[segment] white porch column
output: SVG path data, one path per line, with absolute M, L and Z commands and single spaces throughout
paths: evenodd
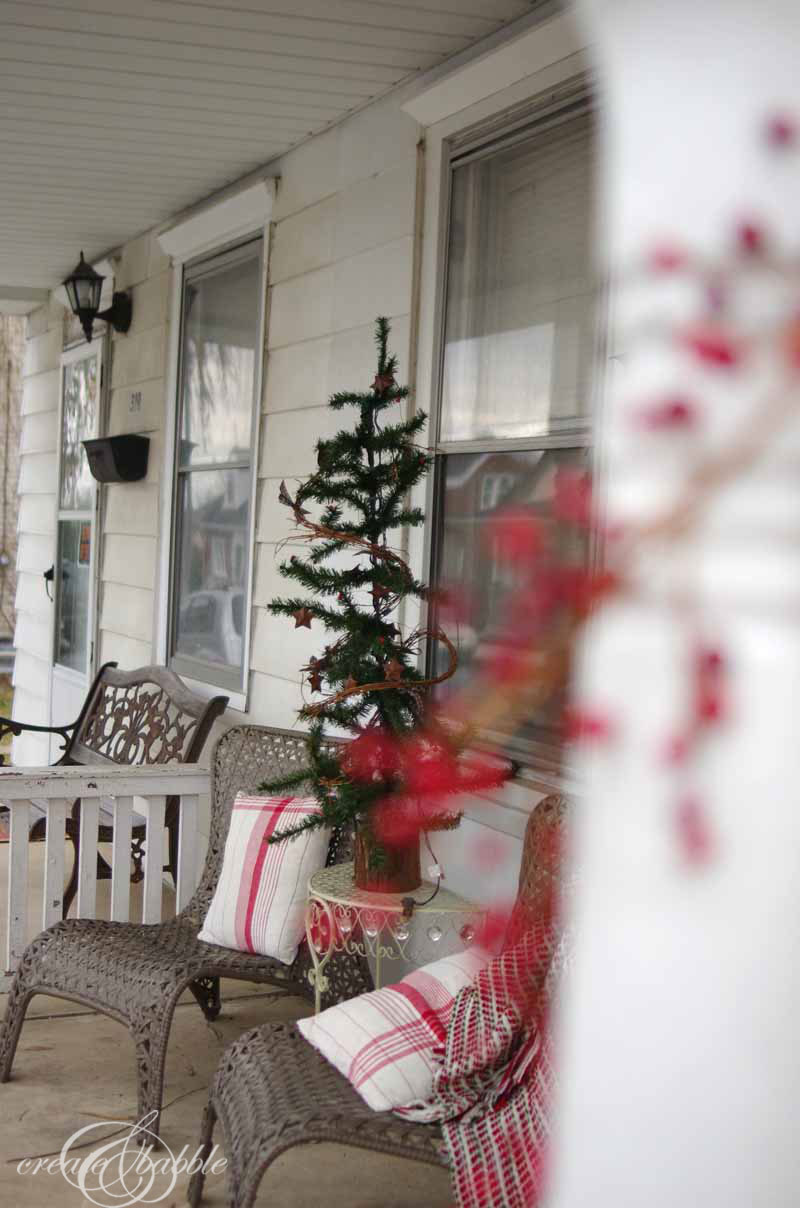
M 623 357 L 601 425 L 608 520 L 629 529 L 665 515 L 697 476 L 700 505 L 685 538 L 638 543 L 633 563 L 634 591 L 605 609 L 588 637 L 577 692 L 579 704 L 610 719 L 611 737 L 584 754 L 590 788 L 577 823 L 577 948 L 571 988 L 561 1019 L 563 1094 L 553 1162 L 552 1208 L 795 1208 L 800 1200 L 800 434 L 796 321 L 800 311 L 800 30 L 798 0 L 587 0 L 580 6 L 594 42 L 605 117 L 602 165 L 605 218 L 599 242 L 603 267 L 617 275 L 615 349 Z M 713 490 L 698 471 L 734 448 L 743 456 Z M 692 731 L 684 759 L 678 742 Z

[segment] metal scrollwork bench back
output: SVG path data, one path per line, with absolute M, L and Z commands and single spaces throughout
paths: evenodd
M 115 663 L 106 663 L 98 672 L 75 722 L 67 726 L 51 727 L 38 726 L 0 717 L 0 739 L 8 733 L 18 736 L 26 732 L 46 733 L 61 737 L 63 753 L 54 766 L 88 765 L 110 763 L 129 766 L 197 762 L 216 719 L 224 712 L 229 699 L 221 695 L 207 701 L 190 692 L 176 674 L 165 667 L 148 666 L 133 670 L 118 670 Z M 72 872 L 64 893 L 63 914 L 65 918 L 77 892 L 80 834 L 80 800 L 74 802 L 66 829 L 74 851 Z M 168 798 L 166 820 L 169 836 L 169 870 L 175 879 L 179 824 L 177 799 Z M 145 826 L 134 826 L 132 834 L 133 882 L 141 880 Z M 99 842 L 112 842 L 113 827 L 101 820 Z M 38 839 L 44 836 L 45 822 L 43 817 L 32 827 L 31 838 Z M 98 871 L 101 878 L 110 876 L 108 865 L 100 858 Z

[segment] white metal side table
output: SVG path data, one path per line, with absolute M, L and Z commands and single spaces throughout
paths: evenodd
M 413 893 L 375 893 L 358 889 L 354 883 L 352 863 L 343 863 L 320 870 L 310 878 L 305 924 L 312 965 L 308 976 L 315 993 L 315 1012 L 320 1013 L 322 995 L 328 987 L 325 968 L 332 956 L 338 952 L 375 959 L 375 988 L 381 988 L 382 962 L 387 959 L 404 959 L 413 964 L 421 964 L 436 957 L 438 949 L 450 951 L 454 937 L 464 948 L 469 947 L 485 914 L 483 908 L 442 887 L 434 895 L 435 885 L 424 881 Z M 414 899 L 413 911 L 404 905 L 404 899 Z

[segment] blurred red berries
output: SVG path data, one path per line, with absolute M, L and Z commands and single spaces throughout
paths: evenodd
M 649 266 L 653 271 L 661 273 L 675 272 L 683 268 L 686 264 L 688 258 L 685 251 L 674 245 L 663 244 L 652 249 L 648 259 Z
M 342 765 L 347 774 L 357 781 L 366 782 L 379 778 L 395 775 L 399 771 L 400 757 L 397 743 L 380 729 L 366 730 L 348 745 L 342 758 Z
M 743 358 L 743 349 L 730 333 L 716 325 L 709 324 L 705 326 L 696 326 L 683 333 L 681 339 L 688 351 L 703 363 L 720 368 L 735 368 Z
M 572 707 L 566 711 L 564 728 L 567 741 L 578 742 L 606 743 L 612 739 L 614 734 L 614 727 L 608 715 Z
M 490 542 L 497 555 L 509 561 L 532 561 L 541 553 L 543 546 L 543 535 L 541 522 L 528 511 L 522 508 L 507 508 L 493 516 L 485 527 L 485 539 Z
M 766 140 L 771 147 L 778 149 L 783 149 L 794 145 L 797 141 L 798 127 L 794 119 L 786 114 L 774 114 L 768 118 L 765 131 Z
M 645 428 L 654 431 L 673 428 L 689 428 L 695 424 L 697 416 L 696 408 L 690 399 L 680 396 L 673 396 L 665 399 L 643 410 L 639 416 L 640 423 Z
M 557 519 L 582 527 L 590 527 L 592 520 L 592 488 L 590 476 L 584 471 L 562 467 L 556 472 L 554 483 L 553 511 Z
M 709 820 L 705 812 L 695 797 L 690 796 L 683 799 L 678 806 L 676 813 L 676 826 L 680 850 L 688 864 L 696 866 L 707 864 L 713 856 L 714 846 Z
M 764 251 L 766 239 L 763 229 L 757 223 L 746 221 L 740 224 L 737 233 L 737 241 L 740 251 L 748 255 L 758 255 Z

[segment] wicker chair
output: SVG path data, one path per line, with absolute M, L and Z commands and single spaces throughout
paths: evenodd
M 212 1150 L 215 1121 L 221 1121 L 227 1168 L 229 1208 L 251 1208 L 267 1168 L 287 1149 L 308 1143 L 333 1142 L 416 1160 L 435 1166 L 447 1166 L 439 1126 L 407 1122 L 390 1112 L 375 1112 L 367 1106 L 346 1078 L 307 1043 L 293 1023 L 269 1024 L 246 1032 L 225 1051 L 217 1071 L 203 1119 L 200 1142 L 204 1162 Z M 558 873 L 558 837 L 567 805 L 561 796 L 546 797 L 531 814 L 526 830 L 513 927 L 524 926 L 526 917 L 537 915 L 544 897 L 552 892 Z M 204 1174 L 193 1174 L 188 1191 L 188 1203 L 197 1208 L 202 1198 Z
M 183 991 L 189 988 L 209 1021 L 220 1011 L 219 978 L 225 977 L 278 986 L 290 993 L 313 998 L 307 975 L 312 963 L 304 940 L 291 967 L 273 959 L 203 943 L 196 938 L 218 880 L 233 801 L 238 791 L 253 792 L 264 779 L 296 770 L 305 759 L 305 737 L 299 733 L 263 727 L 243 726 L 230 728 L 217 742 L 212 761 L 212 800 L 209 844 L 203 874 L 197 891 L 185 909 L 168 922 L 152 925 L 69 918 L 44 931 L 27 946 L 12 982 L 5 1019 L 0 1029 L 0 1081 L 8 1081 L 27 1006 L 34 994 L 46 994 L 81 1003 L 128 1025 L 134 1041 L 138 1084 L 138 1120 L 154 1111 L 151 1133 L 159 1132 L 166 1052 L 173 1013 Z M 326 1002 L 340 1001 L 372 988 L 367 962 L 344 955 L 333 962 Z M 351 859 L 351 840 L 334 832 L 327 863 Z

